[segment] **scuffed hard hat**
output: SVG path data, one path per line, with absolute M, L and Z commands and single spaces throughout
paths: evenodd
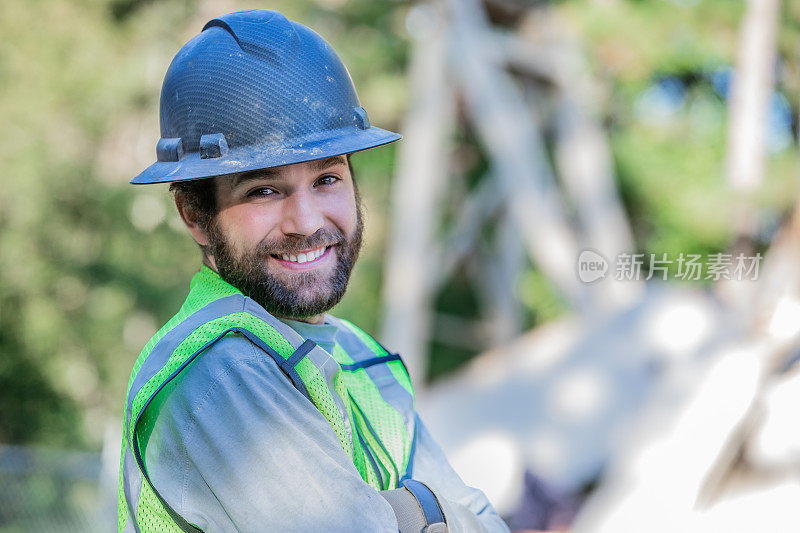
M 400 135 L 370 125 L 366 111 L 361 107 L 349 73 L 331 46 L 312 30 L 272 10 L 250 10 L 231 13 L 208 22 L 200 33 L 182 47 L 171 63 L 164 80 L 160 103 L 161 138 L 157 145 L 157 161 L 130 181 L 135 184 L 171 182 L 202 178 L 291 164 L 359 151 L 399 140 Z

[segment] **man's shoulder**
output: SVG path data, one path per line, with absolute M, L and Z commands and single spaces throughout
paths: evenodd
M 198 355 L 189 369 L 195 373 L 202 372 L 212 378 L 221 373 L 230 372 L 232 368 L 248 363 L 264 361 L 272 361 L 271 357 L 244 335 L 234 332 L 229 332 L 209 346 Z
M 256 384 L 262 393 L 272 390 L 292 388 L 290 381 L 282 372 L 270 355 L 244 336 L 237 333 L 229 333 L 212 344 L 202 352 L 177 376 L 175 385 L 170 394 L 172 405 L 197 405 L 198 399 L 211 395 L 215 389 L 224 390 L 236 390 L 238 384 L 245 381 L 251 384 Z

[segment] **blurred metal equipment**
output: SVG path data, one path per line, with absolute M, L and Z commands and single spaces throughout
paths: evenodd
M 412 38 L 411 103 L 404 128 L 405 140 L 393 186 L 394 199 L 384 281 L 382 339 L 403 354 L 418 388 L 424 386 L 427 351 L 433 328 L 432 300 L 438 288 L 447 283 L 455 270 L 475 254 L 482 231 L 494 221 L 499 221 L 491 261 L 480 261 L 472 270 L 472 282 L 482 299 L 483 323 L 460 323 L 457 331 L 486 331 L 480 340 L 485 347 L 510 340 L 521 331 L 520 309 L 516 296 L 516 283 L 527 256 L 555 286 L 573 309 L 583 314 L 615 309 L 632 302 L 641 288 L 635 283 L 582 284 L 576 274 L 576 260 L 582 249 L 591 249 L 607 257 L 621 250 L 631 250 L 631 233 L 614 185 L 608 142 L 588 98 L 594 86 L 574 41 L 547 26 L 552 23 L 519 6 L 493 2 L 490 7 L 504 16 L 522 20 L 516 35 L 492 26 L 480 0 L 419 2 L 408 14 L 407 25 Z M 473 132 L 488 158 L 488 170 L 479 183 L 470 188 L 465 186 L 452 134 L 464 130 Z M 435 238 L 443 216 L 446 189 L 448 202 L 460 204 L 452 233 L 440 243 Z M 556 169 L 548 158 L 543 129 L 556 129 Z M 546 101 L 557 109 L 552 117 L 544 118 L 538 102 Z M 577 221 L 573 224 L 567 205 L 573 206 Z M 444 326 L 441 342 L 452 341 Z

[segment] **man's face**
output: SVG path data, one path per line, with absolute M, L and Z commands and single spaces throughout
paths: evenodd
M 217 213 L 207 229 L 208 249 L 213 263 L 221 277 L 255 300 L 270 313 L 284 317 L 306 319 L 316 317 L 334 306 L 342 297 L 361 246 L 363 228 L 359 198 L 345 156 L 216 178 Z

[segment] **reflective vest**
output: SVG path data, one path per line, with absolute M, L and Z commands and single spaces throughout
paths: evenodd
M 120 531 L 200 531 L 171 508 L 149 478 L 144 460 L 147 444 L 162 405 L 179 380 L 173 379 L 205 350 L 226 335 L 243 335 L 272 357 L 297 389 L 323 414 L 363 480 L 377 490 L 395 489 L 410 475 L 415 437 L 414 394 L 408 374 L 399 356 L 389 352 L 368 335 L 349 322 L 337 318 L 344 326 L 346 341 L 339 345 L 339 335 L 332 354 L 294 332 L 206 266 L 192 278 L 189 294 L 179 312 L 162 327 L 146 345 L 136 361 L 129 381 L 125 409 L 118 500 L 118 525 Z M 370 353 L 371 357 L 354 360 L 350 353 Z

